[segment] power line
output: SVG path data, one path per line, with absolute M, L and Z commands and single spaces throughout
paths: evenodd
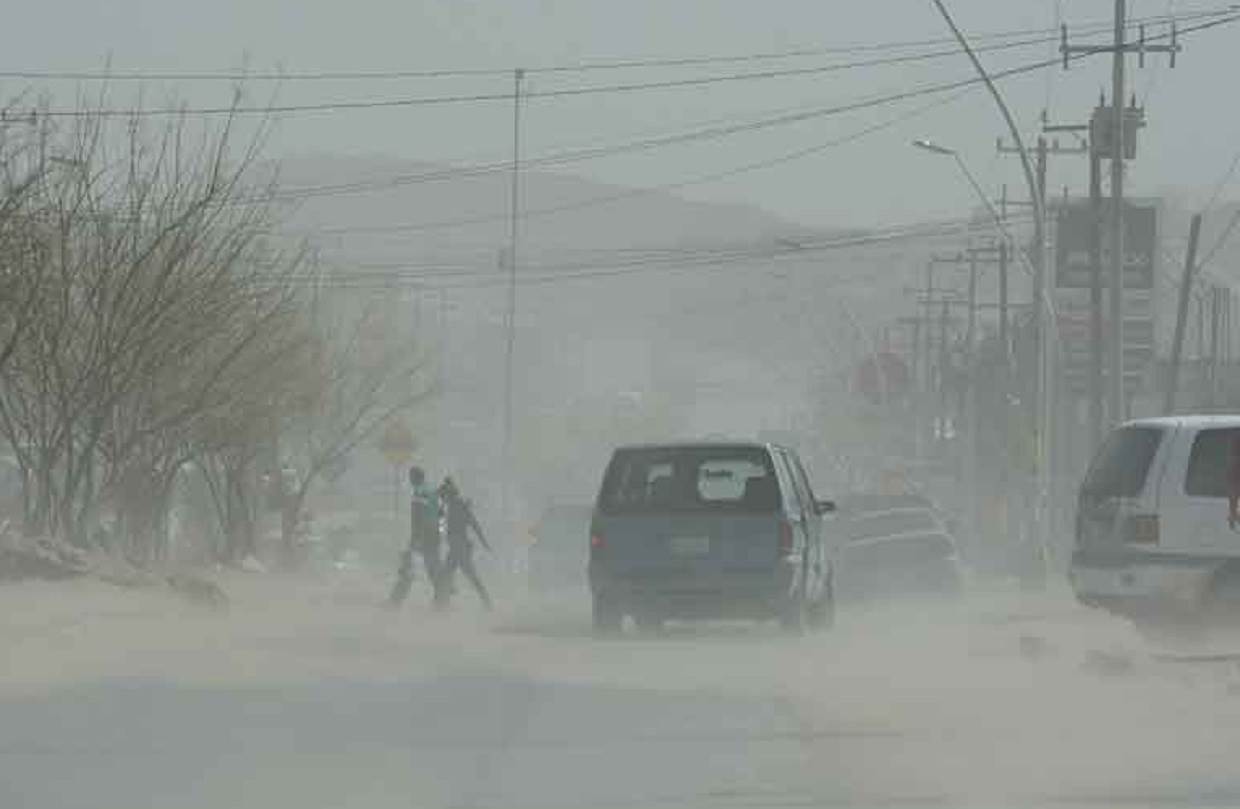
M 732 126 L 764 125 L 768 121 L 777 121 L 809 111 L 819 111 L 825 108 L 799 106 L 785 109 L 774 115 L 756 119 L 718 118 L 700 127 L 613 144 L 565 150 L 525 159 L 522 163 L 527 167 L 558 166 L 581 161 L 646 150 L 702 138 L 711 139 L 729 134 Z M 510 166 L 509 160 L 496 160 L 472 165 L 451 166 L 422 172 L 386 177 L 382 179 L 297 187 L 277 192 L 272 199 L 281 202 L 328 196 L 384 190 L 416 184 L 474 177 L 507 171 Z
M 900 101 L 922 95 L 936 94 L 981 83 L 981 78 L 971 77 L 963 80 L 923 86 L 910 90 L 842 105 L 797 110 L 793 112 L 729 125 L 713 126 L 607 146 L 594 147 L 531 158 L 525 162 L 530 166 L 552 166 L 626 153 L 638 152 L 698 140 L 712 140 L 740 133 L 853 111 Z M 275 200 L 284 201 L 387 189 L 406 185 L 486 175 L 507 170 L 507 160 L 469 166 L 449 167 L 421 173 L 370 181 L 314 186 L 277 193 Z M 993 78 L 999 79 L 1060 64 L 1061 57 L 1041 61 L 992 73 Z M 1240 19 L 1236 15 L 1186 29 L 1180 33 L 1184 34 Z M 320 232 L 393 232 L 398 226 L 368 231 L 364 228 L 327 229 Z M 450 228 L 492 220 L 487 219 L 443 223 Z M 1071 59 L 1081 59 L 1093 53 L 1072 54 Z M 1164 39 L 1166 34 L 1146 38 L 1150 42 Z M 421 226 L 408 226 L 409 230 L 426 229 Z M 435 223 L 427 223 L 429 228 L 440 227 Z
M 608 147 L 529 161 L 535 164 L 547 165 L 628 152 L 648 150 L 681 143 L 717 139 L 737 134 L 891 104 L 913 98 L 970 88 L 982 82 L 982 78 L 971 76 L 965 79 L 921 86 L 908 90 L 828 107 L 816 108 L 730 125 L 710 127 Z M 317 233 L 330 234 L 416 232 L 460 227 L 497 221 L 494 215 L 389 226 L 351 226 L 318 229 Z M 991 73 L 996 80 L 1059 65 L 1062 58 L 1056 57 Z M 604 198 L 528 211 L 523 216 L 543 215 L 565 211 L 627 196 L 631 192 L 621 192 Z M 452 168 L 406 178 L 401 182 L 419 182 L 451 176 Z M 1236 21 L 1240 16 L 1230 16 L 1191 27 L 1179 33 L 1184 34 Z M 466 167 L 457 171 L 489 173 L 498 169 L 489 167 Z M 346 190 L 339 187 L 305 196 L 329 195 Z M 1085 52 L 1069 57 L 1075 60 L 1089 56 L 1094 52 Z M 1148 36 L 1147 41 L 1156 41 L 1169 35 Z M 347 192 L 359 190 L 357 185 L 348 187 Z M 384 187 L 392 185 L 395 180 L 385 180 Z
M 659 185 L 619 191 L 614 193 L 599 195 L 569 203 L 525 210 L 522 214 L 522 220 L 588 208 L 658 192 L 679 189 L 718 181 L 802 159 L 863 138 L 955 101 L 974 88 L 969 87 L 899 115 L 830 140 L 761 160 L 751 162 L 730 168 Z M 448 229 L 505 220 L 508 216 L 495 214 L 443 221 L 405 225 L 341 227 L 319 229 L 314 232 L 325 234 L 421 232 L 428 230 Z
M 518 278 L 518 284 L 533 286 L 642 273 L 656 270 L 721 269 L 733 264 L 761 259 L 779 259 L 805 254 L 894 243 L 911 240 L 958 236 L 963 231 L 983 230 L 990 232 L 991 223 L 971 220 L 946 220 L 837 237 L 822 241 L 783 244 L 734 247 L 716 250 L 706 249 L 694 254 L 661 258 L 639 258 L 599 265 L 575 264 L 531 266 L 537 274 Z M 508 283 L 507 279 L 499 277 L 493 269 L 457 274 L 457 280 L 446 283 L 425 283 L 436 276 L 413 272 L 383 273 L 326 279 L 318 282 L 322 287 L 343 290 L 358 290 L 404 286 L 422 286 L 435 289 L 487 288 Z
M 933 95 L 973 86 L 981 82 L 980 78 L 971 77 L 961 80 L 921 86 L 912 89 L 831 106 L 803 109 L 779 115 L 730 124 L 712 126 L 614 145 L 529 159 L 527 165 L 557 165 L 619 154 L 643 151 L 702 140 L 714 140 L 742 133 L 756 131 L 890 104 L 926 95 Z M 448 179 L 481 175 L 506 170 L 506 163 L 496 163 L 450 168 L 378 181 L 323 186 L 277 195 L 277 199 L 301 199 Z M 997 79 L 1060 64 L 1060 58 L 1054 58 L 991 74 Z M 319 232 L 386 232 L 394 229 L 371 230 L 364 228 L 349 228 L 344 230 L 324 229 Z M 474 220 L 460 220 L 460 224 L 475 224 Z M 419 224 L 404 229 L 423 229 Z
M 120 82 L 137 81 L 224 81 L 228 82 L 269 81 L 275 82 L 431 79 L 506 76 L 511 74 L 512 67 L 488 68 L 273 71 L 201 71 L 25 70 L 17 69 L 0 71 L 0 78 L 16 79 Z M 881 43 L 832 46 L 814 46 L 754 53 L 699 56 L 603 59 L 526 68 L 527 74 L 555 74 L 632 69 L 692 67 L 719 64 L 732 64 L 856 53 L 870 53 L 939 46 L 955 42 L 950 38 L 943 37 Z M 1058 28 L 1030 28 L 980 34 L 974 37 L 975 41 L 986 42 L 1036 34 L 1058 35 Z M 1195 19 L 1225 13 L 1223 8 L 1177 16 L 1166 14 L 1131 19 L 1127 26 Z M 1076 28 L 1086 33 L 1106 32 L 1112 23 L 1099 21 L 1082 24 Z
M 416 97 L 412 98 L 334 101 L 299 104 L 256 106 L 239 104 L 224 106 L 192 108 L 184 107 L 77 110 L 64 109 L 43 111 L 37 114 L 53 117 L 148 117 L 174 115 L 216 116 L 220 115 L 281 114 L 369 109 L 400 108 L 511 100 L 511 93 L 490 92 L 484 93 Z M 523 95 L 527 98 L 560 98 L 591 95 L 688 88 L 722 83 L 816 75 L 868 67 L 877 67 L 946 58 L 958 55 L 958 51 L 950 47 L 930 52 L 802 67 L 731 73 L 709 76 L 539 90 L 533 90 Z M 989 51 L 1028 47 L 1052 41 L 1053 37 L 1042 37 L 998 44 L 983 48 Z
M 186 106 L 181 107 L 77 110 L 65 109 L 41 111 L 37 114 L 51 117 L 148 117 L 193 115 L 200 116 L 273 115 L 375 109 L 410 108 L 480 102 L 508 101 L 509 93 L 491 92 L 486 93 L 383 99 L 258 106 L 239 105 L 191 108 Z M 530 91 L 526 98 L 564 98 L 609 93 L 621 93 L 694 87 L 726 82 L 818 74 L 862 67 L 947 57 L 959 54 L 954 48 L 930 53 L 812 67 L 730 74 L 694 78 Z M 1224 21 L 1233 21 L 1236 17 L 1231 16 L 1185 29 L 1184 34 L 1207 28 Z M 990 49 L 1017 47 L 1044 43 L 1044 39 L 990 46 Z M 1037 68 L 1061 63 L 1059 58 L 1037 63 Z M 1216 12 L 1207 16 L 1215 17 L 1226 12 Z M 1155 36 L 1147 39 L 1156 40 L 1166 36 Z M 1104 52 L 1105 48 L 1100 46 L 1097 52 Z

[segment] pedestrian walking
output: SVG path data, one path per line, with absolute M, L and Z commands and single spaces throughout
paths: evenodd
M 441 541 L 439 523 L 439 510 L 437 493 L 427 485 L 424 471 L 419 466 L 412 466 L 409 471 L 409 479 L 412 489 L 410 505 L 410 539 L 402 554 L 396 581 L 389 597 L 389 603 L 393 606 L 398 606 L 408 597 L 414 577 L 414 555 L 421 554 L 428 583 L 437 591 L 437 583 L 440 577 L 441 561 Z
M 491 598 L 475 567 L 473 559 L 473 543 L 469 535 L 471 530 L 478 541 L 488 552 L 492 550 L 474 514 L 470 503 L 462 495 L 451 477 L 446 477 L 438 490 L 444 517 L 446 538 L 448 550 L 436 589 L 436 605 L 446 606 L 452 592 L 453 579 L 456 571 L 460 570 L 472 585 L 486 609 L 492 609 Z

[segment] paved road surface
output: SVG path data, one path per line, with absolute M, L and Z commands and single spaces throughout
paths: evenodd
M 397 616 L 381 613 L 363 599 L 302 588 L 259 615 L 212 616 L 127 610 L 113 595 L 88 618 L 77 618 L 59 601 L 43 620 L 8 618 L 0 627 L 14 656 L 0 691 L 0 807 L 77 808 L 545 807 L 1022 806 L 1240 806 L 1240 704 L 1227 667 L 1181 666 L 1149 658 L 1123 626 L 1053 601 L 1037 607 L 991 600 L 955 610 L 908 608 L 877 616 L 851 616 L 831 635 L 786 639 L 770 628 L 704 627 L 602 644 L 589 639 L 583 613 L 571 601 L 489 619 L 471 612 L 444 618 L 412 608 Z

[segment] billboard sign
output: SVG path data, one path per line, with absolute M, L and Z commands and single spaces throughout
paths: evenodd
M 1070 389 L 1082 395 L 1088 391 L 1091 352 L 1090 311 L 1092 271 L 1092 248 L 1095 220 L 1089 200 L 1070 200 L 1056 208 L 1055 301 L 1066 381 Z M 1124 286 L 1122 302 L 1125 386 L 1132 394 L 1147 375 L 1154 355 L 1156 312 L 1155 281 L 1158 257 L 1158 204 L 1147 200 L 1132 200 L 1125 203 L 1124 228 Z M 1112 320 L 1109 303 L 1109 289 L 1111 253 L 1108 204 L 1105 200 L 1100 212 L 1102 219 L 1101 265 L 1103 351 Z

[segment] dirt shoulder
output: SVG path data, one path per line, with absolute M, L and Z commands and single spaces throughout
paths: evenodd
M 211 577 L 227 596 L 227 608 L 212 607 L 169 587 L 127 588 L 87 578 L 54 582 L 19 582 L 0 587 L 0 642 L 5 650 L 0 668 L 0 691 L 43 689 L 104 678 L 149 678 L 169 681 L 224 683 L 284 683 L 333 677 L 406 678 L 460 645 L 460 633 L 479 631 L 480 615 L 466 607 L 450 615 L 436 614 L 414 602 L 395 612 L 382 604 L 386 581 L 360 574 L 335 579 L 290 577 L 229 571 Z

